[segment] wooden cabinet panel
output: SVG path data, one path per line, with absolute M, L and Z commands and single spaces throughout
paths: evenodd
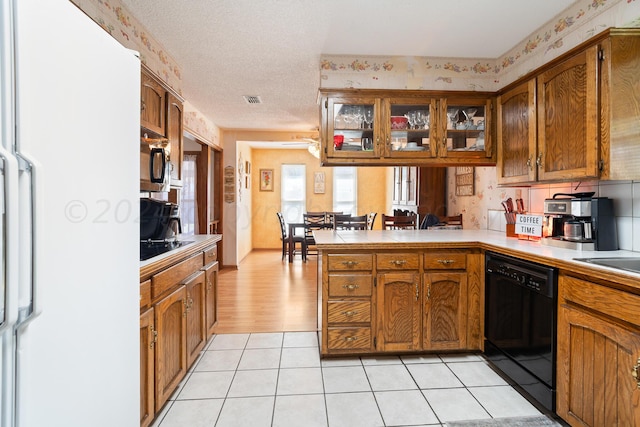
M 364 327 L 341 327 L 343 328 L 328 327 L 328 349 L 333 350 L 371 350 L 371 329 Z
M 183 105 L 181 101 L 170 93 L 167 93 L 167 126 L 166 135 L 169 140 L 170 150 L 169 160 L 172 166 L 171 173 L 171 186 L 182 186 L 181 182 L 182 176 L 181 172 L 183 159 Z
M 598 46 L 592 46 L 539 75 L 537 79 L 538 113 L 538 156 L 536 160 L 538 167 L 538 179 L 543 180 L 556 180 L 576 178 L 598 177 L 598 142 L 599 138 L 598 101 Z
M 329 296 L 334 297 L 370 296 L 372 292 L 372 288 L 373 276 L 370 274 L 360 274 L 356 273 L 352 274 L 341 274 L 331 273 L 328 278 L 328 282 Z
M 186 329 L 187 335 L 186 341 L 187 347 L 187 365 L 190 366 L 197 358 L 200 352 L 204 347 L 207 336 L 205 322 L 205 295 L 206 291 L 205 276 L 205 272 L 199 272 L 187 280 L 185 283 L 187 294 L 186 321 L 187 321 Z
M 149 306 L 151 303 L 151 280 L 146 280 L 140 284 L 140 308 L 142 309 Z
M 382 254 L 377 254 L 376 259 L 376 265 L 378 270 L 414 270 L 420 268 L 420 258 L 419 253 L 384 253 Z
M 424 281 L 424 337 L 423 348 L 432 350 L 441 349 L 466 349 L 467 323 L 467 277 L 466 272 L 448 272 L 446 273 L 433 273 L 425 274 Z
M 153 276 L 151 280 L 151 289 L 152 299 L 155 300 L 174 287 L 203 266 L 203 259 L 202 254 L 198 253 L 159 273 Z
M 449 270 L 454 269 L 466 269 L 467 265 L 466 264 L 467 254 L 459 252 L 430 252 L 425 253 L 424 260 L 424 269 L 433 270 L 445 269 Z
M 166 129 L 165 128 L 166 92 L 165 88 L 150 75 L 143 71 L 141 77 L 141 126 L 161 136 L 165 136 Z
M 533 78 L 498 97 L 497 106 L 497 142 L 498 146 L 497 161 L 497 176 L 499 184 L 507 184 L 531 182 L 536 180 L 537 133 L 536 96 L 536 80 Z
M 418 272 L 391 272 L 378 274 L 377 297 L 378 348 L 388 351 L 413 350 L 420 348 L 420 336 L 421 316 L 420 295 L 421 289 L 420 276 Z
M 204 268 L 205 276 L 206 289 L 205 302 L 206 329 L 209 336 L 213 334 L 216 325 L 218 320 L 218 312 L 217 308 L 218 298 L 218 280 L 219 264 L 217 261 L 209 265 Z
M 370 301 L 330 301 L 328 304 L 328 322 L 333 324 L 336 323 L 367 323 L 371 321 L 371 305 Z
M 559 279 L 559 295 L 557 351 L 557 413 L 573 426 L 640 426 L 640 383 L 638 379 L 640 367 L 640 319 L 636 316 L 640 306 L 640 296 L 571 276 L 561 275 Z
M 157 333 L 156 351 L 155 398 L 157 408 L 161 408 L 174 391 L 186 373 L 187 367 L 186 340 L 186 317 L 187 295 L 185 286 L 181 286 L 155 305 L 155 322 Z
M 140 421 L 141 427 L 146 427 L 150 425 L 155 415 L 155 400 L 154 391 L 155 365 L 154 361 L 155 353 L 155 342 L 154 309 L 150 308 L 140 315 Z
M 363 271 L 365 270 L 370 271 L 373 267 L 373 256 L 370 254 L 355 254 L 351 255 L 339 254 L 328 254 L 328 271 Z

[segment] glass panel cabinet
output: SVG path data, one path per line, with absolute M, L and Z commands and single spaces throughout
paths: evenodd
M 381 90 L 328 90 L 320 89 L 321 113 L 321 160 L 323 165 L 412 165 L 452 166 L 460 164 L 469 165 L 495 165 L 495 154 L 491 140 L 491 109 L 494 97 L 488 93 L 465 93 L 464 98 L 455 92 L 405 91 Z

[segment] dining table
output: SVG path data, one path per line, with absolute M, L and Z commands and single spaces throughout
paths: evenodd
M 296 230 L 303 229 L 303 235 L 304 236 L 307 228 L 316 229 L 333 229 L 333 223 L 329 222 L 308 224 L 303 222 L 299 223 L 291 222 L 288 225 L 288 259 L 289 263 L 293 263 L 294 249 L 294 238 Z M 302 250 L 306 251 L 306 244 L 303 244 Z

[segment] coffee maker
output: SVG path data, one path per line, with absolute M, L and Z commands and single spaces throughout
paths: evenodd
M 543 244 L 570 249 L 605 251 L 618 249 L 617 233 L 613 205 L 613 200 L 605 197 L 592 197 L 594 193 L 585 193 L 571 194 L 557 193 L 550 199 L 546 199 L 544 205 Z

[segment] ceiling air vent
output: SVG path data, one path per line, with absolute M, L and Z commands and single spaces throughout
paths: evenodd
M 262 102 L 259 96 L 252 96 L 247 95 L 243 96 L 244 100 L 249 104 L 261 104 Z

